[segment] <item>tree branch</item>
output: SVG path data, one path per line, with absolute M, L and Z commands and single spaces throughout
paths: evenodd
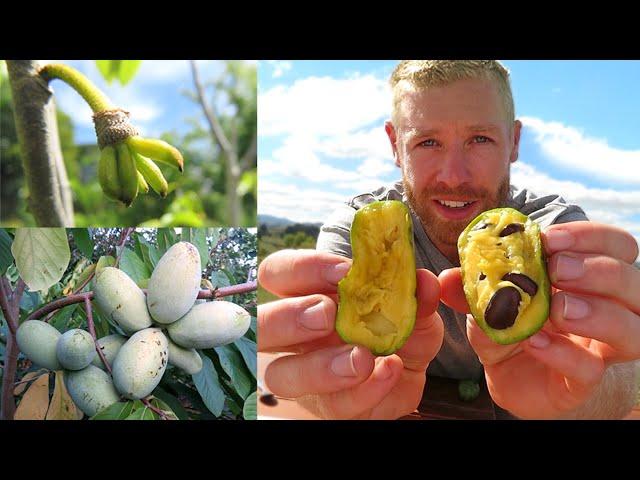
M 30 60 L 6 60 L 12 94 L 15 122 L 29 194 L 29 209 L 40 227 L 73 227 L 73 207 L 69 183 L 62 155 L 52 93 L 45 80 L 39 76 L 37 62 Z
M 95 326 L 93 320 L 92 312 L 91 303 L 88 297 L 84 297 L 84 305 L 87 318 L 87 322 L 89 331 L 93 339 L 96 350 L 103 364 L 107 370 L 110 375 L 112 375 L 112 371 L 110 366 L 102 350 L 97 342 L 97 337 L 95 331 Z

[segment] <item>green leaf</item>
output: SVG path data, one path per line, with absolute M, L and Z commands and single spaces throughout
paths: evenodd
M 61 279 L 69 263 L 71 256 L 65 228 L 18 228 L 11 248 L 20 276 L 31 290 L 46 290 Z
M 213 228 L 210 233 L 211 241 L 212 248 L 215 248 L 220 238 L 220 234 L 221 230 L 220 228 Z
M 158 248 L 163 255 L 173 244 L 177 242 L 177 237 L 173 228 L 157 228 L 157 240 Z
M 241 338 L 235 341 L 234 344 L 236 346 L 243 358 L 247 367 L 254 377 L 257 378 L 257 347 L 255 342 L 250 340 L 245 337 L 241 337 Z
M 39 292 L 33 292 L 25 291 L 20 301 L 20 309 L 26 311 L 30 311 L 35 310 L 38 306 L 42 304 L 42 297 Z
M 207 267 L 209 260 L 209 251 L 208 247 L 205 233 L 205 229 L 190 228 L 190 238 L 189 242 L 193 244 L 198 250 L 200 254 L 201 261 L 201 265 L 203 270 Z
M 88 229 L 84 228 L 74 228 L 70 230 L 72 230 L 74 239 L 76 244 L 78 248 L 81 252 L 86 258 L 91 259 L 93 254 L 94 244 L 92 240 L 89 235 Z
M 139 234 L 136 238 L 136 243 L 147 266 L 150 271 L 154 271 L 153 270 L 161 257 L 160 253 L 158 251 L 157 247 L 146 240 Z
M 113 69 L 114 61 L 108 60 L 96 60 L 96 64 L 100 72 L 105 80 L 110 84 L 113 79 L 114 79 L 117 71 Z M 118 62 L 120 61 L 115 61 Z
M 165 403 L 172 412 L 174 412 L 178 419 L 183 420 L 188 420 L 189 416 L 187 412 L 182 405 L 179 400 L 159 386 L 154 389 L 153 394 L 156 399 L 160 400 Z
M 163 412 L 167 420 L 178 420 L 177 416 L 169 406 L 163 401 L 156 397 L 154 397 L 150 402 L 150 404 L 159 409 Z
M 118 402 L 111 405 L 102 410 L 89 419 L 92 420 L 120 420 L 125 419 L 130 416 L 133 410 L 134 406 L 134 401 L 129 401 L 125 402 Z
M 49 324 L 61 332 L 65 332 L 68 328 L 68 323 L 76 309 L 78 308 L 79 304 L 72 304 L 74 305 L 69 305 L 62 308 L 57 312 L 54 315 L 50 321 Z
M 119 77 L 120 83 L 124 86 L 130 82 L 135 76 L 141 64 L 142 60 L 122 60 L 120 62 Z
M 252 169 L 243 173 L 237 188 L 237 194 L 241 197 L 247 194 L 247 193 L 251 193 L 255 196 L 257 196 L 257 174 L 256 169 Z
M 250 326 L 251 332 L 252 330 L 254 334 L 257 334 L 257 318 L 254 316 L 251 317 L 251 322 Z
M 251 391 L 253 381 L 245 365 L 239 352 L 230 345 L 225 345 L 220 347 L 216 347 L 215 350 L 219 357 L 221 365 L 224 370 L 229 376 L 236 391 L 241 398 L 245 399 Z
M 132 80 L 140 67 L 141 60 L 97 60 L 96 64 L 101 74 L 109 84 L 115 79 L 117 79 L 124 86 Z
M 96 265 L 95 275 L 94 278 L 94 282 L 101 273 L 102 270 L 107 267 L 113 267 L 115 264 L 116 259 L 112 256 L 101 256 L 98 261 Z
M 243 408 L 243 418 L 246 420 L 257 420 L 257 391 L 250 394 L 245 401 Z
M 131 249 L 125 248 L 120 259 L 120 263 L 119 265 L 120 269 L 127 273 L 132 280 L 139 286 L 143 285 L 144 281 L 150 279 L 151 273 L 142 259 L 135 254 Z
M 130 415 L 123 420 L 156 420 L 160 417 L 148 407 L 143 405 L 142 407 L 136 410 Z
M 212 284 L 215 288 L 219 288 L 229 286 L 232 284 L 229 279 L 229 277 L 225 274 L 223 270 L 219 270 L 211 272 L 210 280 Z
M 4 275 L 6 273 L 7 269 L 13 262 L 13 256 L 11 252 L 11 248 L 12 240 L 11 236 L 7 233 L 5 229 L 0 229 L 0 275 Z
M 203 362 L 203 367 L 200 371 L 192 376 L 195 385 L 201 397 L 209 411 L 217 417 L 221 414 L 225 401 L 225 394 L 219 382 L 218 375 L 211 360 L 206 356 L 201 355 Z

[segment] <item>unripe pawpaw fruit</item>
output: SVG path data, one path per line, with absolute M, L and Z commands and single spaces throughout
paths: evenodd
M 244 335 L 250 327 L 251 317 L 249 313 L 241 307 L 231 302 L 225 301 L 214 301 L 196 305 L 183 317 L 178 321 L 170 325 L 167 330 L 171 339 L 180 346 L 187 348 L 206 349 L 232 343 Z
M 170 324 L 178 320 L 189 311 L 194 304 L 200 289 L 201 271 L 201 264 L 200 255 L 196 247 L 187 242 L 179 242 L 168 249 L 158 262 L 149 280 L 147 288 L 147 303 L 150 314 L 157 323 L 164 324 Z
M 70 371 L 64 371 L 65 384 L 70 395 L 77 407 L 87 415 L 91 417 L 108 406 L 119 401 L 119 396 L 114 386 L 114 384 L 109 374 L 93 365 L 89 365 L 82 370 Z
M 94 299 L 99 310 L 105 315 L 109 317 L 122 328 L 125 333 L 130 334 L 151 326 L 152 320 L 147 309 L 145 294 L 130 277 L 124 271 L 111 267 L 105 267 L 97 279 L 94 291 Z
M 63 368 L 57 357 L 56 349 L 58 341 L 62 335 L 57 329 L 45 322 L 40 320 L 29 320 L 22 323 L 19 327 L 16 333 L 16 340 L 21 352 L 36 365 L 52 370 L 59 370 Z
M 131 336 L 118 352 L 112 366 L 112 374 L 116 389 L 125 397 L 131 399 L 140 399 L 150 394 L 160 382 L 166 368 L 168 360 L 168 339 L 159 328 L 149 328 L 140 331 Z
M 178 345 L 169 338 L 168 351 L 168 360 L 170 364 L 181 369 L 190 375 L 192 375 L 198 372 L 202 369 L 203 365 L 202 359 L 195 349 L 187 349 Z
M 94 341 L 91 335 L 83 329 L 73 329 L 64 333 L 58 341 L 56 351 L 58 360 L 63 367 L 68 370 L 80 370 L 89 365 L 97 354 Z
M 112 365 L 119 350 L 122 346 L 127 341 L 127 337 L 118 334 L 108 335 L 97 340 L 98 345 L 110 366 Z M 92 364 L 104 370 L 106 369 L 99 355 L 96 354 Z

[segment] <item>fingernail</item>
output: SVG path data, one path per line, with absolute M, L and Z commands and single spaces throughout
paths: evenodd
M 337 285 L 340 280 L 347 274 L 350 268 L 350 264 L 344 262 L 333 265 L 326 265 L 323 270 L 323 274 L 326 281 L 333 284 Z
M 574 244 L 574 239 L 572 234 L 566 230 L 554 230 L 556 229 L 545 232 L 545 238 L 546 244 L 549 250 L 554 252 L 556 251 L 568 249 L 570 247 Z
M 533 347 L 541 349 L 547 347 L 550 343 L 550 338 L 545 332 L 541 331 L 529 338 L 529 344 Z
M 585 317 L 589 314 L 590 310 L 589 304 L 585 301 L 579 298 L 569 295 L 564 294 L 564 310 L 563 317 L 566 319 L 579 319 Z
M 353 377 L 357 375 L 357 374 L 353 360 L 352 355 L 356 348 L 353 348 L 349 350 L 341 353 L 332 360 L 331 365 L 331 370 L 337 375 L 343 377 Z
M 311 330 L 324 330 L 328 329 L 328 319 L 322 301 L 320 301 L 301 312 L 298 319 L 300 324 L 305 328 Z
M 583 273 L 583 261 L 579 259 L 565 255 L 561 255 L 558 257 L 556 269 L 557 280 L 572 280 L 581 277 Z
M 388 364 L 386 360 L 382 359 L 376 367 L 374 375 L 374 379 L 377 381 L 385 381 L 389 379 L 392 375 L 392 371 Z

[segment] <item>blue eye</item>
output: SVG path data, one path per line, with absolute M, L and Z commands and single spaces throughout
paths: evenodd
M 473 139 L 475 143 L 487 143 L 491 142 L 491 139 L 485 136 L 480 135 L 476 135 Z
M 436 146 L 437 144 L 437 142 L 433 139 L 428 139 L 421 142 L 420 141 L 420 146 L 430 147 L 432 146 Z

